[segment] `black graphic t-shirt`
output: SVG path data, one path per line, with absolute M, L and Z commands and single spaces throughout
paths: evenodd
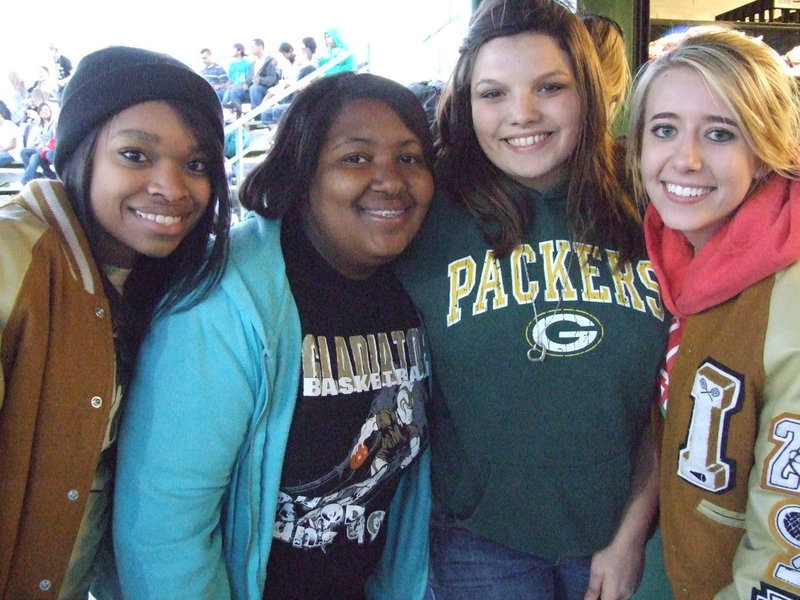
M 379 562 L 385 542 L 387 514 L 401 475 L 427 444 L 425 406 L 427 399 L 428 358 L 419 318 L 408 296 L 389 269 L 380 269 L 373 277 L 362 281 L 348 279 L 331 268 L 310 244 L 295 219 L 286 218 L 281 235 L 290 286 L 299 310 L 303 334 L 301 384 L 284 460 L 280 494 L 268 566 L 264 598 L 271 600 L 322 598 L 358 599 L 364 597 L 364 584 Z

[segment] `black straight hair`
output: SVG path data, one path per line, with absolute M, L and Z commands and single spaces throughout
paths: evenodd
M 132 365 L 140 343 L 149 324 L 155 314 L 177 308 L 184 311 L 206 297 L 220 279 L 227 260 L 231 209 L 231 201 L 224 165 L 223 151 L 216 128 L 194 106 L 180 101 L 166 100 L 194 134 L 201 148 L 208 156 L 209 176 L 211 184 L 211 199 L 204 214 L 194 228 L 171 254 L 162 258 L 138 256 L 126 281 L 123 296 L 119 295 L 103 274 L 104 284 L 112 309 L 112 315 L 117 329 L 122 363 Z M 100 124 L 85 137 L 66 162 L 61 176 L 73 209 L 84 231 L 95 260 L 103 273 L 100 251 L 101 227 L 93 216 L 90 204 L 90 193 L 94 154 L 100 132 L 107 121 Z
M 420 102 L 411 90 L 397 82 L 377 75 L 365 73 L 342 72 L 315 80 L 294 99 L 279 123 L 272 148 L 265 159 L 248 174 L 240 190 L 240 201 L 244 207 L 272 219 L 281 217 L 309 196 L 310 187 L 317 168 L 320 152 L 332 124 L 342 110 L 352 101 L 364 99 L 376 100 L 390 107 L 422 144 L 425 160 L 429 169 L 433 170 L 434 156 L 430 129 Z

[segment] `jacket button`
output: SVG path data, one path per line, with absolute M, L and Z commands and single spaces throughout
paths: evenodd
M 48 579 L 44 579 L 39 582 L 39 586 L 40 590 L 45 591 L 49 591 L 52 587 L 52 582 Z
M 79 499 L 79 494 L 78 490 L 74 489 L 68 491 L 67 496 L 68 500 L 73 502 Z
M 105 310 L 101 307 L 97 307 L 95 311 L 96 316 L 99 318 L 103 318 L 105 315 Z
M 100 408 L 101 407 L 103 402 L 101 398 L 99 396 L 96 396 L 92 397 L 91 402 L 92 407 L 96 408 Z

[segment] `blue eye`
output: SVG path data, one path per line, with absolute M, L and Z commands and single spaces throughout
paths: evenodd
M 553 83 L 546 83 L 539 88 L 540 91 L 544 93 L 555 93 L 565 88 L 565 86 L 561 84 Z
M 728 130 L 724 129 L 713 129 L 707 133 L 708 138 L 715 142 L 727 142 L 733 140 L 735 137 L 734 133 Z
M 654 126 L 650 130 L 655 137 L 662 138 L 669 138 L 675 134 L 675 128 L 671 125 L 663 124 L 659 124 Z

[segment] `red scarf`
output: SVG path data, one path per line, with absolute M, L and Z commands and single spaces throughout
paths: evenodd
M 697 313 L 731 299 L 748 287 L 788 266 L 800 258 L 800 182 L 773 175 L 748 199 L 741 205 L 732 218 L 718 229 L 695 256 L 693 248 L 682 233 L 666 227 L 652 204 L 648 207 L 644 221 L 647 250 L 660 284 L 662 297 L 667 308 L 672 314 L 681 317 Z
M 732 218 L 718 229 L 695 256 L 693 247 L 681 232 L 666 227 L 652 204 L 648 206 L 644 221 L 647 249 L 661 288 L 661 293 L 665 306 L 674 316 L 670 331 L 665 359 L 659 374 L 661 412 L 666 413 L 670 370 L 679 346 L 686 317 L 722 303 L 734 297 L 748 287 L 790 265 L 800 258 L 800 182 L 774 175 L 741 205 Z

